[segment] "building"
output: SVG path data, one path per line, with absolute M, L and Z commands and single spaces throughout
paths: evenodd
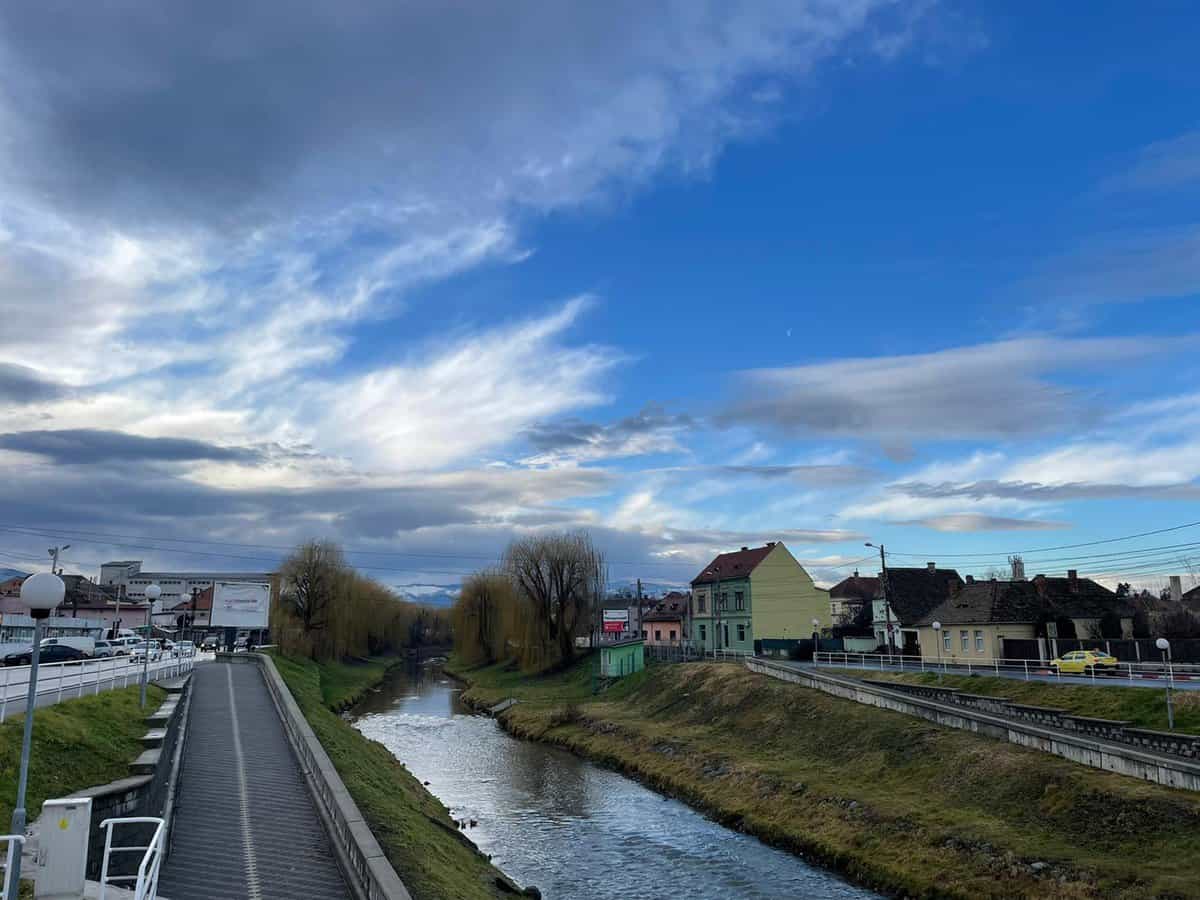
M 648 646 L 683 646 L 689 639 L 688 628 L 690 599 L 688 594 L 674 591 L 669 593 L 643 614 L 643 637 Z
M 829 589 L 831 622 L 835 626 L 848 626 L 852 624 L 863 609 L 871 606 L 879 592 L 879 578 L 861 576 L 856 569 L 853 574 Z
M 209 627 L 214 589 L 210 587 L 196 593 L 194 597 L 177 602 L 163 613 L 155 615 L 155 623 L 161 626 L 180 630 L 205 629 Z M 162 615 L 170 615 L 169 623 L 161 620 Z
M 945 601 L 965 583 L 955 569 L 939 569 L 933 561 L 922 568 L 888 567 L 885 578 L 881 578 L 880 589 L 873 603 L 872 626 L 878 644 L 907 655 L 919 655 L 920 649 L 917 622 L 923 620 L 932 609 Z
M 1007 658 L 1004 641 L 1045 639 L 1049 644 L 1041 655 L 1056 655 L 1055 640 L 1132 638 L 1133 605 L 1090 579 L 1080 579 L 1072 569 L 1066 577 L 1037 576 L 1031 580 L 1002 581 L 998 580 L 977 581 L 970 578 L 950 597 L 929 611 L 917 621 L 921 651 L 926 659 L 958 660 Z M 932 626 L 934 622 L 940 623 L 940 636 Z
M 145 588 L 152 584 L 157 584 L 162 592 L 157 608 L 166 612 L 182 602 L 190 602 L 193 590 L 200 591 L 210 588 L 217 582 L 237 582 L 268 583 L 272 584 L 272 596 L 278 596 L 278 581 L 276 573 L 183 572 L 142 572 L 140 560 L 106 562 L 101 566 L 100 585 L 114 587 L 123 592 L 122 597 L 131 601 L 145 601 Z
M 145 626 L 149 607 L 145 600 L 133 601 L 124 598 L 118 587 L 99 584 L 81 575 L 62 575 L 65 589 L 64 602 L 59 608 L 59 615 L 99 620 L 107 628 L 119 628 L 136 629 Z
M 601 646 L 600 677 L 614 678 L 621 677 L 643 670 L 645 666 L 644 641 L 638 639 L 634 639 Z
M 769 542 L 764 546 L 720 554 L 692 580 L 691 642 L 699 650 L 727 649 L 750 653 L 786 651 L 801 639 L 811 637 L 813 630 L 812 620 L 817 619 L 820 627 L 829 625 L 829 598 L 817 589 L 809 575 L 781 542 Z

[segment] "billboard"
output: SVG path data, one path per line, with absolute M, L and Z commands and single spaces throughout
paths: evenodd
M 620 633 L 628 630 L 629 614 L 628 609 L 603 609 L 603 631 L 607 633 L 611 632 Z
M 214 593 L 210 618 L 210 624 L 214 627 L 229 627 L 258 629 L 268 627 L 268 618 L 270 602 L 270 585 L 266 583 L 236 582 L 216 582 L 213 589 Z

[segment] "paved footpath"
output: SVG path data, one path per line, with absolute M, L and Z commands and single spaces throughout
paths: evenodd
M 336 865 L 335 857 L 257 665 L 217 662 L 198 666 L 194 669 L 190 714 L 173 831 L 173 850 L 163 866 L 159 894 L 175 900 L 348 900 L 351 896 Z

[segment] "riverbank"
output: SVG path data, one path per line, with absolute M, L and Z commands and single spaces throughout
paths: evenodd
M 546 678 L 524 676 L 501 665 L 478 669 L 450 668 L 470 685 L 463 699 L 481 708 L 511 697 L 520 701 L 499 718 L 513 735 L 558 745 L 631 775 L 706 812 L 721 822 L 841 871 L 857 881 L 889 893 L 934 897 L 1200 897 L 1200 878 L 1192 862 L 1200 843 L 1200 798 L 1083 767 L 1061 759 L 765 678 L 734 664 L 657 665 L 592 698 L 587 660 Z
M 504 875 L 490 863 L 458 829 L 444 806 L 381 744 L 365 737 L 336 713 L 381 683 L 388 670 L 403 659 L 385 658 L 352 663 L 319 663 L 274 654 L 275 665 L 390 861 L 415 900 L 440 900 L 453 897 L 463 900 L 485 900 L 512 895 L 513 889 Z
M 139 687 L 128 687 L 65 701 L 35 710 L 27 794 L 27 818 L 31 823 L 38 817 L 45 799 L 71 796 L 78 791 L 124 778 L 129 775 L 129 765 L 144 749 L 142 738 L 147 729 L 144 716 L 158 707 L 165 696 L 163 689 L 151 683 L 147 690 L 147 711 L 139 706 Z M 23 716 L 16 715 L 0 725 L 0 821 L 10 822 L 15 799 L 23 732 Z

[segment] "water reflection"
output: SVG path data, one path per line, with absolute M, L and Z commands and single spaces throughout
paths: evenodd
M 394 671 L 384 686 L 358 706 L 356 724 L 363 733 L 385 744 L 458 818 L 479 823 L 466 833 L 502 869 L 521 884 L 537 884 L 547 899 L 580 900 L 586 898 L 687 897 L 691 900 L 735 898 L 866 898 L 875 896 L 754 839 L 719 826 L 679 802 L 665 798 L 623 776 L 588 763 L 563 750 L 509 738 L 491 719 L 474 715 L 459 701 L 459 686 L 435 668 Z

